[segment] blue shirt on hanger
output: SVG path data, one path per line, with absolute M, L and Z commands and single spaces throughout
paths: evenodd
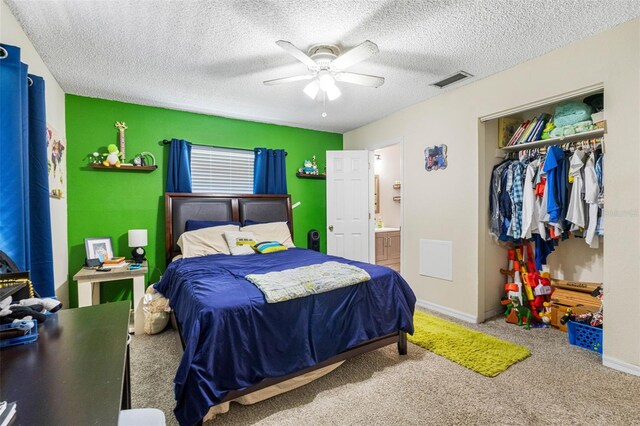
M 547 175 L 547 187 L 548 191 L 547 200 L 547 210 L 549 214 L 549 222 L 554 223 L 560 223 L 560 219 L 562 208 L 562 195 L 559 190 L 561 185 L 562 166 L 564 162 L 564 153 L 562 149 L 556 146 L 552 146 L 548 149 L 545 162 L 543 168 Z

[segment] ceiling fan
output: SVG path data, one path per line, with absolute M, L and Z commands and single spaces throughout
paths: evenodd
M 338 46 L 327 44 L 318 44 L 311 46 L 306 54 L 287 41 L 280 40 L 275 43 L 295 58 L 307 66 L 308 70 L 307 74 L 281 78 L 264 81 L 264 85 L 273 85 L 308 80 L 313 80 L 303 88 L 304 93 L 312 99 L 317 99 L 319 94 L 330 101 L 338 98 L 342 94 L 335 81 L 376 88 L 382 85 L 386 79 L 382 77 L 343 71 L 346 69 L 371 57 L 379 51 L 378 46 L 374 43 L 368 40 L 341 55 Z

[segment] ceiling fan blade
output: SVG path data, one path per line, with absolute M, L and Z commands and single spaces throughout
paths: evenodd
M 379 52 L 378 46 L 374 43 L 368 40 L 364 41 L 364 42 L 343 54 L 331 62 L 331 67 L 340 70 L 346 69 L 356 64 L 365 60 Z
M 299 81 L 305 80 L 309 80 L 313 78 L 313 75 L 309 74 L 305 74 L 305 75 L 294 76 L 288 77 L 269 80 L 262 82 L 266 85 L 274 85 Z
M 317 67 L 317 63 L 306 54 L 300 50 L 291 43 L 287 41 L 279 40 L 275 43 L 291 55 L 307 66 L 313 68 Z
M 376 88 L 381 86 L 386 80 L 382 77 L 355 73 L 345 72 L 341 72 L 334 75 L 337 81 L 354 84 Z

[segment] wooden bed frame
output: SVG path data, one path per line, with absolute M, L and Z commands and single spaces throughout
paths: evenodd
M 187 219 L 198 220 L 225 221 L 243 222 L 248 219 L 257 222 L 287 221 L 293 238 L 291 199 L 289 195 L 230 195 L 208 194 L 174 193 L 165 193 L 165 217 L 166 237 L 165 242 L 167 265 L 171 262 L 172 258 L 179 253 L 179 248 L 176 243 L 180 235 L 184 230 L 184 225 Z M 406 332 L 400 331 L 364 342 L 315 365 L 288 375 L 274 378 L 267 378 L 255 385 L 242 390 L 231 391 L 220 403 L 226 402 L 304 374 L 376 349 L 396 343 L 400 355 L 407 355 L 407 345 Z M 183 350 L 185 345 L 180 325 L 172 310 L 171 316 L 172 322 L 179 332 Z

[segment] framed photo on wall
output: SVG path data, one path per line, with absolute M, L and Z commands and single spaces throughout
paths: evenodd
M 85 243 L 86 255 L 87 259 L 98 259 L 102 262 L 106 261 L 105 260 L 113 258 L 113 254 L 112 241 L 111 237 L 100 237 L 96 238 L 84 238 Z

